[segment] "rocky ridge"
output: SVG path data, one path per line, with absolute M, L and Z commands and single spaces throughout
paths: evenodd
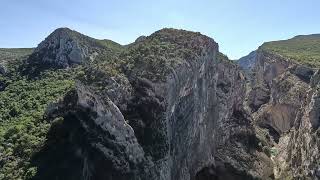
M 240 67 L 219 52 L 218 44 L 211 38 L 195 32 L 165 28 L 150 35 L 140 37 L 132 44 L 122 46 L 109 40 L 97 40 L 66 28 L 60 28 L 47 37 L 30 55 L 19 64 L 15 76 L 24 75 L 33 83 L 42 78 L 41 73 L 60 72 L 76 84 L 64 97 L 48 105 L 42 119 L 51 125 L 46 135 L 46 140 L 27 164 L 33 167 L 27 170 L 26 176 L 30 179 L 139 180 L 153 179 L 158 180 L 261 179 L 319 179 L 320 169 L 317 159 L 319 158 L 319 86 L 320 74 L 318 68 L 294 60 L 290 57 L 269 50 L 263 46 L 238 62 Z M 0 158 L 0 167 L 9 167 L 3 165 L 7 162 Z M 4 78 L 5 82 L 10 84 L 12 80 Z M 308 45 L 306 38 L 302 37 L 304 44 Z M 2 72 L 1 78 L 7 74 Z
M 85 82 L 79 82 L 74 91 L 70 92 L 60 103 L 49 106 L 45 117 L 54 124 L 51 128 L 46 147 L 33 159 L 39 170 L 34 179 L 54 179 L 64 177 L 71 179 L 121 179 L 200 180 L 211 178 L 226 179 L 267 179 L 273 176 L 271 160 L 259 145 L 261 140 L 257 136 L 250 115 L 244 110 L 243 105 L 246 91 L 245 86 L 245 77 L 237 65 L 222 57 L 218 50 L 218 45 L 210 38 L 199 33 L 172 29 L 163 29 L 128 46 L 126 50 L 120 54 L 118 64 L 119 70 L 118 74 L 106 73 L 102 82 L 89 85 Z M 54 144 L 50 144 L 52 138 L 59 137 L 60 133 L 65 136 Z M 45 158 L 50 155 L 56 157 L 54 162 L 49 158 Z M 71 168 L 58 169 L 64 164 Z M 96 84 L 102 85 L 105 89 L 97 88 Z M 54 145 L 56 150 L 51 150 Z
M 98 61 L 103 61 L 107 58 L 116 58 L 115 49 L 120 49 L 121 45 L 109 40 L 98 40 L 87 36 L 80 33 L 67 28 L 59 28 L 50 34 L 45 40 L 41 42 L 30 56 L 27 62 L 30 63 L 29 64 L 25 72 L 30 74 L 30 70 L 35 73 L 51 68 L 67 68 L 82 64 L 82 65 L 86 64 L 95 63 Z M 33 69 L 38 68 L 35 70 Z

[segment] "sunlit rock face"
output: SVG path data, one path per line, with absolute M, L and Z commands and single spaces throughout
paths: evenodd
M 260 128 L 267 129 L 273 142 L 269 145 L 272 150 L 271 157 L 273 161 L 275 179 L 319 179 L 320 175 L 318 159 L 319 159 L 319 111 L 319 70 L 316 68 L 311 68 L 305 65 L 296 63 L 291 60 L 278 55 L 257 50 L 256 63 L 252 69 L 247 100 L 248 109 L 251 109 L 254 124 Z
M 45 40 L 41 42 L 30 57 L 31 61 L 40 61 L 38 62 L 44 65 L 51 66 L 59 68 L 66 68 L 75 65 L 83 63 L 87 61 L 92 61 L 98 50 L 102 48 L 102 46 L 98 44 L 96 40 L 87 36 L 81 34 L 75 31 L 73 31 L 67 28 L 59 28 L 50 34 Z

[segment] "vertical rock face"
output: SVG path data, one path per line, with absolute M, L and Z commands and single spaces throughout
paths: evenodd
M 238 63 L 240 67 L 247 71 L 253 70 L 251 69 L 255 66 L 257 58 L 255 57 L 257 57 L 257 53 L 256 51 L 252 51 L 252 52 L 248 54 L 249 55 L 243 57 L 238 60 Z
M 319 179 L 319 165 L 318 161 L 319 157 L 319 109 L 319 91 L 319 73 L 314 69 L 296 63 L 290 60 L 274 54 L 258 50 L 257 52 L 256 63 L 252 71 L 251 91 L 249 93 L 248 103 L 253 113 L 253 121 L 257 126 L 268 129 L 274 143 L 272 158 L 274 163 L 274 167 L 275 177 L 279 179 Z
M 129 51 L 120 56 L 124 58 L 123 71 L 121 75 L 106 77 L 108 89 L 107 93 L 102 93 L 80 84 L 59 103 L 48 107 L 47 118 L 53 120 L 53 125 L 50 131 L 46 148 L 35 157 L 34 162 L 38 167 L 38 173 L 35 179 L 76 179 L 145 180 L 149 179 L 162 180 L 250 179 L 258 178 L 266 179 L 272 176 L 271 161 L 259 146 L 259 140 L 256 135 L 251 118 L 244 109 L 242 105 L 245 97 L 245 77 L 236 65 L 228 61 L 217 59 L 218 45 L 210 38 L 200 34 L 186 31 L 170 29 L 163 29 L 131 45 Z M 154 69 L 149 69 L 159 63 L 164 64 Z M 53 160 L 47 156 L 58 157 Z M 54 140 L 58 141 L 53 144 L 49 144 Z
M 318 72 L 313 76 L 314 81 L 312 83 L 304 93 L 306 97 L 302 102 L 295 121 L 294 126 L 288 135 L 289 136 L 288 145 L 286 149 L 288 153 L 287 158 L 289 166 L 292 168 L 292 172 L 294 177 L 302 179 L 320 179 L 319 151 L 320 144 L 319 139 L 319 92 L 319 81 L 315 79 L 319 77 Z
M 250 151 L 255 151 L 257 143 L 252 126 L 241 106 L 244 95 L 244 81 L 236 67 L 228 62 L 218 62 L 211 58 L 215 56 L 209 54 L 200 61 L 192 62 L 191 69 L 187 67 L 179 67 L 182 69 L 177 69 L 175 75 L 169 81 L 169 105 L 167 109 L 169 124 L 170 151 L 173 165 L 173 167 L 180 167 L 171 169 L 172 179 L 203 179 L 203 176 L 208 176 L 212 178 L 225 178 L 229 176 L 232 180 L 238 176 L 245 179 L 250 177 L 248 169 L 255 167 L 244 159 L 248 158 L 252 158 L 253 162 L 255 157 Z M 206 168 L 211 169 L 211 173 L 205 171 Z M 239 138 L 243 135 L 243 139 Z M 234 147 L 237 143 L 238 147 Z
M 251 85 L 251 89 L 248 95 L 248 104 L 254 117 L 256 123 L 270 130 L 277 141 L 279 134 L 290 129 L 293 124 L 293 119 L 295 112 L 301 102 L 292 95 L 298 90 L 304 90 L 300 88 L 292 89 L 293 93 L 290 93 L 291 87 L 296 86 L 295 81 L 297 80 L 295 76 L 290 73 L 286 73 L 290 67 L 290 62 L 282 57 L 258 50 L 256 58 L 256 63 L 252 70 Z M 306 86 L 304 82 L 301 86 Z

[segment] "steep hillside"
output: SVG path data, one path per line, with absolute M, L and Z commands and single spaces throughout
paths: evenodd
M 7 68 L 8 64 L 14 65 L 12 64 L 17 64 L 12 61 L 17 61 L 21 60 L 21 59 L 26 57 L 32 53 L 33 51 L 33 49 L 31 48 L 0 48 L 0 74 L 5 74 L 8 70 L 8 68 L 14 68 L 12 67 L 8 67 Z
M 47 106 L 50 102 L 55 101 L 73 86 L 72 73 L 64 71 L 48 71 L 44 73 L 36 79 L 30 79 L 20 74 L 19 69 L 23 65 L 24 56 L 21 60 L 19 57 L 16 59 L 6 59 L 8 60 L 6 64 L 9 67 L 5 74 L 0 75 L 0 179 L 27 179 L 31 177 L 35 174 L 36 170 L 30 163 L 32 155 L 39 151 L 45 139 L 49 126 L 50 125 L 43 120 L 43 114 Z
M 33 48 L 0 48 L 0 62 L 6 62 L 11 60 L 18 59 L 31 54 L 33 50 Z
M 60 42 L 59 46 L 66 47 L 63 38 L 72 39 L 76 44 L 87 43 L 92 40 L 95 45 L 104 50 L 101 54 L 108 54 L 110 58 L 115 54 L 120 51 L 121 46 L 109 40 L 94 40 L 79 33 L 66 29 L 58 29 L 45 41 L 40 44 L 36 49 L 1 49 L 0 53 L 1 66 L 3 70 L 0 75 L 0 179 L 28 179 L 36 175 L 37 169 L 31 162 L 34 155 L 42 149 L 49 129 L 51 125 L 44 118 L 44 114 L 49 104 L 57 101 L 63 97 L 68 91 L 74 87 L 76 77 L 82 76 L 85 68 L 81 66 L 65 69 L 58 69 L 62 68 L 59 63 L 48 66 L 47 62 L 42 60 L 47 56 L 39 56 L 40 50 L 45 55 L 51 54 L 54 62 L 59 61 L 59 55 L 63 55 L 69 50 L 51 48 L 51 51 L 45 51 L 42 47 L 47 43 Z M 65 33 L 62 39 L 57 33 Z M 105 61 L 102 58 L 98 61 Z
M 286 58 L 292 59 L 293 60 L 301 64 L 302 64 L 313 67 L 319 67 L 320 65 L 320 34 L 315 34 L 313 35 L 300 35 L 288 40 L 276 41 L 264 43 L 260 48 L 262 50 L 280 55 Z
M 317 160 L 319 156 L 319 137 L 317 132 L 319 131 L 318 93 L 319 85 L 319 71 L 318 66 L 319 60 L 319 35 L 310 35 L 308 36 L 298 36 L 290 40 L 265 43 L 257 50 L 250 76 L 249 92 L 247 94 L 247 109 L 251 111 L 254 123 L 258 127 L 267 130 L 272 139 L 271 147 L 272 151 L 272 157 L 274 164 L 275 179 L 319 179 L 320 175 L 319 170 L 320 166 Z

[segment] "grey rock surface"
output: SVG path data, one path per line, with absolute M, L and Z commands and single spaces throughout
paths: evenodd
M 260 141 L 256 134 L 256 129 L 249 114 L 243 107 L 246 92 L 244 76 L 238 66 L 229 61 L 217 59 L 218 45 L 211 39 L 198 33 L 194 33 L 169 29 L 165 29 L 155 33 L 149 40 L 153 37 L 159 37 L 165 41 L 177 43 L 177 47 L 183 47 L 196 52 L 194 56 L 179 56 L 175 57 L 179 62 L 168 67 L 163 66 L 164 77 L 156 79 L 149 73 L 148 64 L 134 66 L 132 70 L 124 73 L 124 78 L 107 77 L 108 91 L 102 93 L 80 84 L 59 103 L 51 105 L 45 116 L 54 123 L 51 129 L 52 137 L 64 135 L 56 145 L 55 152 L 49 148 L 41 153 L 38 157 L 57 156 L 64 161 L 42 160 L 46 158 L 39 158 L 35 160 L 39 168 L 37 179 L 54 179 L 65 178 L 69 179 L 122 180 L 195 180 L 218 179 L 267 179 L 272 177 L 273 172 L 271 160 L 259 145 Z M 55 121 L 62 117 L 63 121 L 60 125 Z M 62 170 L 56 168 L 63 165 L 67 167 Z
M 0 64 L 0 74 L 5 75 L 7 73 L 7 69 L 5 65 L 6 64 Z
M 237 61 L 237 62 L 241 68 L 242 68 L 246 71 L 250 71 L 254 67 L 257 60 L 257 51 L 252 51 L 252 52 L 248 54 L 248 55 L 241 58 Z
M 252 70 L 253 74 L 248 100 L 248 105 L 253 104 L 255 108 L 250 109 L 254 112 L 252 116 L 254 124 L 259 127 L 268 130 L 268 133 L 272 138 L 273 143 L 269 144 L 269 149 L 272 149 L 271 158 L 273 161 L 275 179 L 319 179 L 318 175 L 319 163 L 318 164 L 319 154 L 319 144 L 318 140 L 319 122 L 319 94 L 318 90 L 319 86 L 319 71 L 296 63 L 292 61 L 276 55 L 269 53 L 258 51 L 257 61 Z M 266 94 L 270 94 L 269 100 L 263 101 L 257 101 L 261 99 L 266 99 Z M 263 87 L 263 93 L 259 87 Z
M 33 53 L 29 58 L 32 61 L 40 61 L 39 64 L 51 66 L 59 68 L 66 68 L 75 65 L 83 63 L 90 60 L 94 53 L 97 53 L 98 49 L 100 48 L 95 39 L 88 37 L 77 32 L 71 30 L 67 28 L 59 28 L 49 35 L 45 40 L 40 43 Z

